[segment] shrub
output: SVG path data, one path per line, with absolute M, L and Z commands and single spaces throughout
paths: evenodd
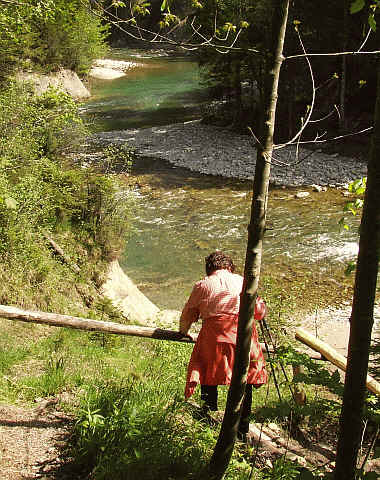
M 66 0 L 50 1 L 33 0 L 26 2 L 7 2 L 2 8 L 0 14 L 0 50 L 2 54 L 0 62 L 0 79 L 4 79 L 16 68 L 30 68 L 35 64 L 46 70 L 55 70 L 61 66 L 75 70 L 79 74 L 87 73 L 94 59 L 103 56 L 107 50 L 105 40 L 107 36 L 107 27 L 102 25 L 100 20 L 91 8 L 91 3 L 78 0 Z
M 67 94 L 51 90 L 39 97 L 34 96 L 27 87 L 12 83 L 6 90 L 0 91 L 0 127 L 3 133 L 0 143 L 0 261 L 2 272 L 8 272 L 9 281 L 0 287 L 0 296 L 3 303 L 33 304 L 31 296 L 35 296 L 35 304 L 41 308 L 50 308 L 54 290 L 66 290 L 68 280 L 75 281 L 73 275 L 68 266 L 53 260 L 44 236 L 46 232 L 53 235 L 62 245 L 73 261 L 80 264 L 83 279 L 97 278 L 106 261 L 117 256 L 124 243 L 125 233 L 128 227 L 128 196 L 115 175 L 102 173 L 102 169 L 80 163 L 71 154 L 83 141 L 86 131 L 78 115 L 77 106 Z M 59 288 L 59 282 L 66 287 Z M 13 292 L 9 283 L 13 283 Z

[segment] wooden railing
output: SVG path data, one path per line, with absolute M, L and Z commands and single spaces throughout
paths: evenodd
M 10 306 L 0 305 L 0 317 L 19 321 L 62 327 L 113 334 L 134 336 L 162 340 L 176 341 L 184 343 L 195 343 L 196 339 L 196 334 L 192 338 L 183 335 L 179 332 L 175 331 L 143 326 L 132 325 L 128 325 L 112 322 L 106 322 L 84 318 L 45 312 L 23 310 L 15 307 Z M 346 371 L 347 360 L 329 345 L 312 335 L 301 327 L 296 330 L 296 339 L 307 345 L 318 353 L 318 355 L 309 354 L 310 358 L 329 361 L 342 370 Z M 375 394 L 380 395 L 380 384 L 374 379 L 368 375 L 367 378 L 367 388 Z M 264 353 L 266 350 L 265 344 L 261 343 Z M 269 352 L 274 352 L 270 348 Z

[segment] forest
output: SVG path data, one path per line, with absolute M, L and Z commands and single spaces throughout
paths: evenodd
M 380 247 L 380 183 L 379 142 L 380 110 L 378 12 L 380 3 L 361 0 L 324 3 L 281 0 L 263 0 L 161 1 L 30 0 L 23 2 L 1 1 L 0 17 L 0 128 L 0 305 L 129 325 L 131 321 L 101 292 L 111 263 L 120 258 L 134 234 L 135 201 L 132 193 L 137 183 L 131 172 L 139 157 L 129 144 L 94 147 L 88 140 L 93 132 L 81 114 L 80 103 L 56 88 L 37 96 L 31 84 L 17 81 L 19 71 L 46 74 L 65 68 L 76 72 L 85 83 L 96 59 L 109 57 L 114 49 L 166 50 L 172 55 L 184 54 L 198 63 L 203 84 L 211 96 L 200 123 L 255 137 L 257 152 L 246 252 L 237 345 L 237 360 L 230 388 L 221 389 L 222 410 L 205 418 L 200 415 L 199 396 L 192 402 L 183 401 L 183 381 L 191 348 L 189 344 L 48 327 L 1 318 L 0 357 L 0 446 L 4 449 L 9 440 L 7 427 L 36 422 L 61 429 L 61 443 L 30 436 L 28 442 L 41 451 L 35 478 L 122 479 L 317 479 L 351 480 L 379 478 L 379 398 L 365 387 L 370 357 L 370 373 L 378 380 L 378 345 L 371 341 L 375 307 L 379 299 L 378 270 Z M 276 147 L 289 143 L 351 156 L 368 165 L 368 176 L 349 185 L 350 200 L 341 199 L 342 211 L 361 216 L 358 257 L 339 278 L 339 286 L 323 301 L 352 302 L 346 380 L 327 361 L 311 359 L 287 333 L 293 318 L 308 303 L 317 305 L 318 287 L 311 292 L 312 274 L 294 275 L 290 286 L 261 268 L 270 184 L 271 159 Z M 262 326 L 261 341 L 271 340 L 275 347 L 266 359 L 272 373 L 268 385 L 254 393 L 252 422 L 259 433 L 254 444 L 235 441 L 249 353 L 246 340 L 252 333 L 252 310 L 260 287 L 275 321 L 266 332 Z M 5 479 L 14 478 L 16 458 L 0 457 L 0 472 Z M 276 431 L 284 440 L 282 447 L 259 446 L 261 439 Z M 96 154 L 96 163 L 86 161 Z M 54 453 L 47 458 L 43 448 Z

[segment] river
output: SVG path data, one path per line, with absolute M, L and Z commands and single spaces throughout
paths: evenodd
M 134 190 L 133 232 L 121 261 L 123 268 L 145 294 L 161 308 L 180 310 L 194 282 L 203 275 L 204 258 L 211 250 L 222 249 L 232 255 L 241 271 L 245 255 L 246 235 L 251 197 L 251 186 L 250 182 L 197 174 L 183 168 L 175 168 L 165 161 L 140 157 L 133 168 L 132 173 L 139 187 Z M 331 188 L 326 192 L 311 192 L 307 198 L 295 198 L 292 189 L 272 189 L 269 202 L 268 219 L 269 228 L 265 235 L 263 265 L 264 285 L 282 298 L 290 289 L 306 307 L 313 307 L 324 295 L 326 301 L 337 301 L 347 293 L 352 282 L 344 277 L 345 262 L 355 257 L 358 219 L 350 217 L 351 230 L 341 232 L 338 225 L 345 199 L 340 191 Z M 86 119 L 91 119 L 95 131 L 108 131 L 168 124 L 199 118 L 205 101 L 205 89 L 200 86 L 197 65 L 188 58 L 171 57 L 133 51 L 119 50 L 114 52 L 114 58 L 141 62 L 145 65 L 130 72 L 118 80 L 94 82 L 91 87 L 93 96 L 84 106 L 83 113 Z M 306 298 L 304 292 L 311 287 L 313 292 Z

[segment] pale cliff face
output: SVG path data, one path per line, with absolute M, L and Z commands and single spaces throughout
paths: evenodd
M 16 75 L 17 80 L 23 82 L 29 82 L 34 85 L 35 93 L 39 95 L 46 91 L 50 87 L 58 88 L 69 94 L 75 99 L 82 99 L 89 98 L 91 95 L 88 89 L 84 85 L 75 72 L 66 69 L 62 69 L 56 72 L 46 75 L 47 74 L 20 72 Z
M 155 324 L 154 320 L 160 309 L 150 301 L 136 286 L 132 281 L 124 272 L 117 261 L 113 261 L 110 265 L 106 282 L 102 285 L 102 293 L 112 301 L 114 305 L 118 307 L 129 320 L 145 325 Z

